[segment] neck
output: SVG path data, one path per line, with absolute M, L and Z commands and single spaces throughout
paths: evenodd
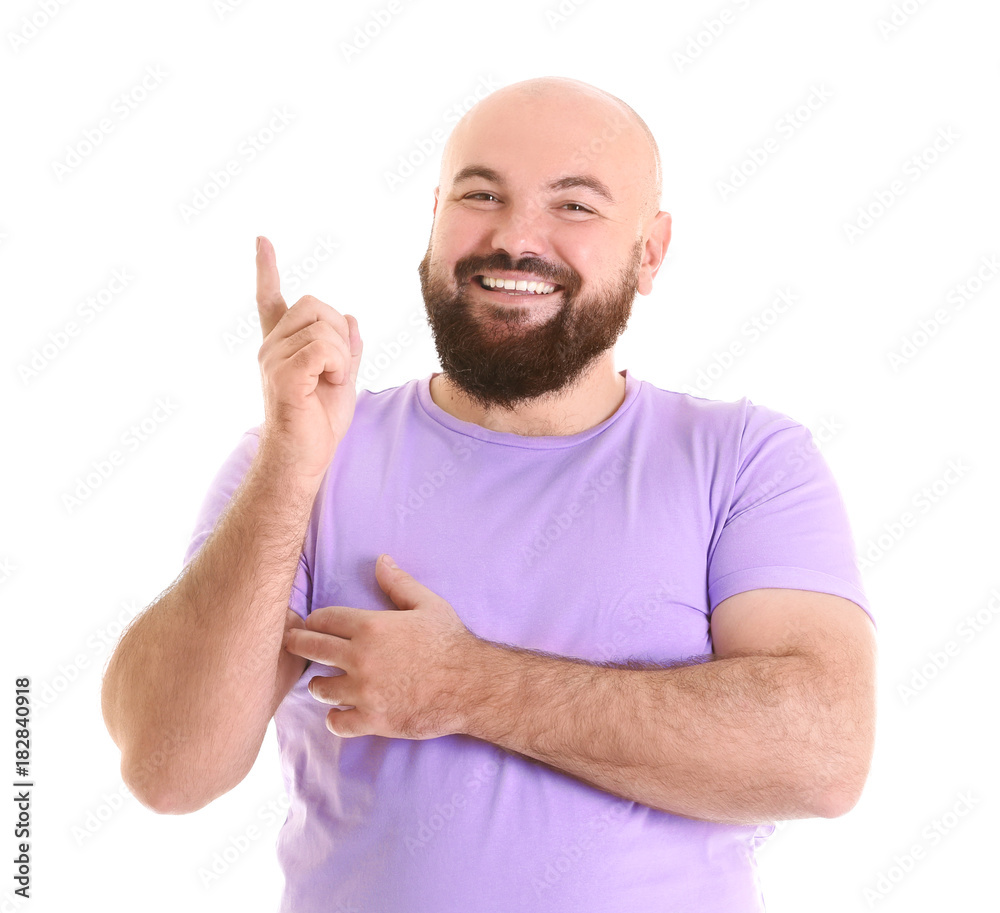
M 606 420 L 617 411 L 625 399 L 625 377 L 615 371 L 613 353 L 609 350 L 571 387 L 546 394 L 510 410 L 499 407 L 484 407 L 473 401 L 443 373 L 433 373 L 430 384 L 430 394 L 434 403 L 458 419 L 477 424 L 490 430 L 530 436 L 571 435 L 584 431 Z

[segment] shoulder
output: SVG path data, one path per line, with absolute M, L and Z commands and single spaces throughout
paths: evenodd
M 662 388 L 643 380 L 641 396 L 645 409 L 656 416 L 657 423 L 666 423 L 669 428 L 692 439 L 706 441 L 710 439 L 749 456 L 772 436 L 793 437 L 809 436 L 810 432 L 802 423 L 783 413 L 767 406 L 756 404 L 746 396 L 733 401 L 716 400 Z

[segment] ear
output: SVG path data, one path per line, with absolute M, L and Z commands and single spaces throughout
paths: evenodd
M 661 266 L 670 242 L 672 222 L 670 214 L 661 210 L 653 219 L 644 247 L 639 272 L 637 288 L 638 292 L 643 295 L 650 295 L 653 285 L 653 279 Z
M 438 201 L 440 186 L 434 188 L 434 204 L 432 212 L 432 216 L 436 216 L 436 212 Z

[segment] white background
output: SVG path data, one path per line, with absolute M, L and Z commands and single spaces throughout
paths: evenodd
M 245 782 L 205 809 L 187 817 L 156 817 L 125 792 L 99 707 L 100 672 L 121 626 L 175 578 L 206 486 L 243 431 L 261 420 L 254 295 L 254 235 L 273 239 L 281 268 L 311 271 L 286 298 L 308 293 L 357 316 L 365 342 L 364 387 L 381 390 L 438 369 L 428 332 L 391 347 L 422 310 L 416 268 L 427 244 L 442 136 L 479 91 L 542 74 L 574 76 L 621 96 L 644 117 L 660 142 L 665 172 L 663 208 L 673 214 L 673 241 L 652 295 L 638 298 L 616 362 L 656 386 L 730 400 L 745 395 L 810 425 L 843 490 L 880 632 L 880 693 L 878 749 L 864 797 L 848 816 L 784 824 L 760 855 L 769 912 L 995 910 L 981 890 L 994 880 L 997 783 L 995 656 L 1000 636 L 996 461 L 998 276 L 984 265 L 1000 254 L 997 5 L 988 1 L 798 3 L 791 0 L 660 5 L 627 0 L 554 3 L 405 0 L 368 45 L 348 57 L 342 49 L 384 3 L 265 2 L 70 3 L 47 15 L 40 0 L 5 4 L 2 16 L 0 246 L 5 330 L 0 336 L 4 425 L 0 597 L 3 601 L 3 675 L 13 708 L 14 675 L 30 675 L 35 703 L 32 733 L 34 911 L 68 909 L 85 898 L 103 910 L 276 910 L 282 880 L 273 855 L 281 791 L 273 734 Z M 291 119 L 251 161 L 240 145 L 266 128 L 277 108 Z M 119 270 L 130 280 L 99 312 L 88 304 Z M 431 152 L 392 187 L 387 177 L 424 142 Z M 13 909 L 9 861 L 0 868 L 0 910 Z M 87 137 L 106 117 L 113 127 L 87 155 Z M 224 188 L 212 177 L 232 159 L 240 169 Z M 324 238 L 338 245 L 324 263 L 309 259 Z M 117 449 L 123 457 L 106 478 L 92 474 Z M 797 302 L 780 315 L 771 303 L 785 289 Z M 756 317 L 767 329 L 754 340 L 745 325 Z M 723 188 L 741 168 L 750 174 L 739 188 Z M 7 821 L 3 858 L 15 850 Z M 141 443 L 128 429 L 146 420 Z M 751 151 L 772 148 L 756 167 Z M 213 862 L 225 873 L 205 883 Z

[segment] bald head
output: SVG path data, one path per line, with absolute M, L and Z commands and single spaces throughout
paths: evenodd
M 560 122 L 560 138 L 565 139 L 566 124 L 572 124 L 575 132 L 566 163 L 566 169 L 579 170 L 606 155 L 613 155 L 625 164 L 630 175 L 630 192 L 637 201 L 640 220 L 645 224 L 659 211 L 662 191 L 662 175 L 658 146 L 647 124 L 628 104 L 610 93 L 583 82 L 565 77 L 541 77 L 518 82 L 497 90 L 470 109 L 455 127 L 446 144 L 441 163 L 440 183 L 442 188 L 448 187 L 457 172 L 468 164 L 463 155 L 463 144 L 471 134 L 490 130 L 517 131 L 522 115 L 527 111 L 551 113 L 553 122 Z M 521 137 L 525 154 L 531 154 L 533 143 L 540 146 L 549 140 L 537 127 L 530 134 Z

